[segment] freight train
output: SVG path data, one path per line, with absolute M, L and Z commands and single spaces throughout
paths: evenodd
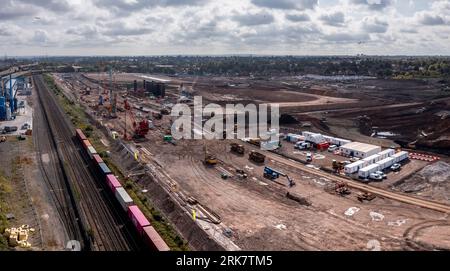
M 168 251 L 170 250 L 168 246 L 154 228 L 139 208 L 139 207 L 135 205 L 133 200 L 122 186 L 117 178 L 116 178 L 84 134 L 80 129 L 76 129 L 76 136 L 83 147 L 84 152 L 88 155 L 92 162 L 100 173 L 103 181 L 107 184 L 107 186 L 131 221 L 139 236 L 143 238 L 146 245 L 153 251 Z

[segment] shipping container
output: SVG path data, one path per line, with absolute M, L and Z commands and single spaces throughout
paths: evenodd
M 87 140 L 87 138 L 81 130 L 82 129 L 76 129 L 76 134 L 78 138 L 80 141 Z
M 108 166 L 104 163 L 99 163 L 99 166 L 101 171 L 104 176 L 108 175 L 106 174 L 110 174 L 112 173 Z
M 139 234 L 142 236 L 144 235 L 144 228 L 151 225 L 150 224 L 150 223 L 145 216 L 141 211 L 136 205 L 132 205 L 128 207 L 128 215 Z
M 132 199 L 123 187 L 117 187 L 115 190 L 115 196 L 117 200 L 118 200 L 124 211 L 127 211 L 127 208 L 133 204 L 133 200 Z
M 92 145 L 89 140 L 83 140 L 82 142 L 83 144 L 83 148 L 84 146 L 85 150 L 88 150 L 88 147 L 92 146 Z
M 372 155 L 366 158 L 362 159 L 363 162 L 365 162 L 365 166 L 368 166 L 377 162 L 381 160 L 381 157 L 377 154 L 373 155 Z
M 357 173 L 360 169 L 364 167 L 365 162 L 363 161 L 358 161 L 351 164 L 347 165 L 344 167 L 344 171 L 346 174 L 350 174 Z
M 121 185 L 118 179 L 112 174 L 108 174 L 107 176 L 106 174 L 106 179 L 108 186 L 113 193 L 115 193 L 117 188 L 121 187 Z
M 101 157 L 97 154 L 94 154 L 93 156 L 94 160 L 97 164 L 104 163 L 104 162 Z
M 398 163 L 403 161 L 409 158 L 409 153 L 405 151 L 401 151 L 401 152 L 396 153 L 391 157 L 394 157 L 395 161 L 395 163 Z
M 375 173 L 377 171 L 381 170 L 379 165 L 377 164 L 372 164 L 368 166 L 359 170 L 358 175 L 361 178 L 367 178 L 369 177 L 371 173 Z
M 147 243 L 151 250 L 156 251 L 170 251 L 170 249 L 166 243 L 152 226 L 146 226 L 148 227 L 144 227 L 145 238 L 145 242 Z
M 96 151 L 92 146 L 88 146 L 88 149 L 87 150 L 90 158 L 93 159 L 93 155 L 98 153 Z
M 392 166 L 395 162 L 395 158 L 393 157 L 389 157 L 387 158 L 382 160 L 376 163 L 379 165 L 380 165 L 380 170 L 383 170 L 387 168 Z
M 393 149 L 387 149 L 377 154 L 381 157 L 381 160 L 385 159 L 394 155 L 395 154 L 395 150 Z

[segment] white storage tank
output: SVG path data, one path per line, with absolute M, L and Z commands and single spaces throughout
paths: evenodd
M 368 166 L 359 170 L 358 175 L 361 178 L 367 178 L 371 175 L 370 174 L 380 170 L 380 165 L 376 164 L 372 164 Z
M 392 166 L 395 162 L 395 158 L 391 157 L 389 157 L 387 158 L 382 160 L 376 163 L 379 165 L 380 165 L 381 170 L 383 170 L 387 168 Z
M 377 154 L 381 156 L 381 159 L 385 159 L 394 155 L 395 154 L 395 150 L 393 149 L 387 149 Z
M 360 169 L 364 167 L 364 161 L 358 161 L 351 164 L 345 166 L 344 168 L 344 172 L 347 174 L 352 174 L 358 172 Z

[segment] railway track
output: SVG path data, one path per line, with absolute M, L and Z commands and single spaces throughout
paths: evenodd
M 141 246 L 137 238 L 132 232 L 124 213 L 120 213 L 120 211 L 111 199 L 104 188 L 104 183 L 93 177 L 95 174 L 94 170 L 86 163 L 79 151 L 80 147 L 75 142 L 73 136 L 74 129 L 62 110 L 44 83 L 41 76 L 35 76 L 34 81 L 39 93 L 41 106 L 46 113 L 48 126 L 52 132 L 54 140 L 61 158 L 61 164 L 64 166 L 62 171 L 66 174 L 69 181 L 69 185 L 73 185 L 81 211 L 83 220 L 85 224 L 85 230 L 89 236 L 88 241 L 92 246 L 93 250 L 121 251 L 126 250 L 138 250 Z
M 360 190 L 369 192 L 379 196 L 391 199 L 421 207 L 445 213 L 450 213 L 450 206 L 440 203 L 432 201 L 426 200 L 380 188 L 375 187 L 365 184 L 349 179 L 334 175 L 332 175 L 316 170 L 307 167 L 302 165 L 295 161 L 285 157 L 281 155 L 270 152 L 263 152 L 267 157 L 279 163 L 284 164 L 303 171 L 316 175 L 323 177 L 328 178 L 332 177 L 335 181 L 342 181 L 346 183 L 349 187 Z

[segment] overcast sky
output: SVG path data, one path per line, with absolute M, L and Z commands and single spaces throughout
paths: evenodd
M 150 55 L 173 54 L 239 54 L 312 55 L 383 54 L 396 55 L 450 55 L 450 0 L 309 0 L 207 0 L 1 0 L 0 13 L 0 53 L 10 55 Z

